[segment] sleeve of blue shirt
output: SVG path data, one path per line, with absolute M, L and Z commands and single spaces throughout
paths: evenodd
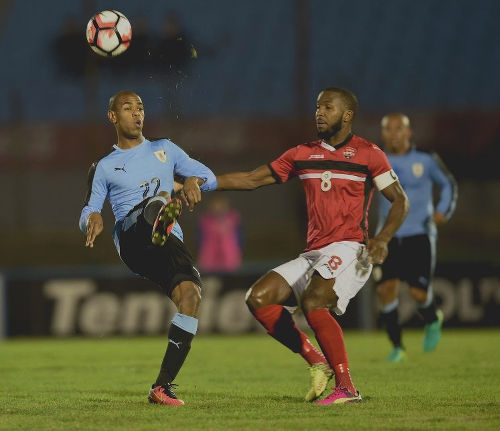
M 433 152 L 430 165 L 430 173 L 432 180 L 440 189 L 440 195 L 439 200 L 436 206 L 436 211 L 445 215 L 448 220 L 451 217 L 456 207 L 456 203 L 458 195 L 458 188 L 454 177 L 444 164 L 438 155 Z
M 82 232 L 86 233 L 86 226 L 89 215 L 94 212 L 100 213 L 107 195 L 107 184 L 102 167 L 98 164 L 96 165 L 92 165 L 89 171 L 89 189 L 85 204 L 82 210 L 79 222 L 79 226 Z
M 170 147 L 169 151 L 174 157 L 174 172 L 184 177 L 196 176 L 204 180 L 204 184 L 199 188 L 203 191 L 211 191 L 217 189 L 217 181 L 215 175 L 210 169 L 200 162 L 191 158 L 180 148 L 176 145 L 170 142 L 171 147 Z

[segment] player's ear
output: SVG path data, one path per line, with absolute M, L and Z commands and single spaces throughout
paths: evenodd
M 112 110 L 108 110 L 108 113 L 107 113 L 109 121 L 113 124 L 115 124 L 117 122 L 116 117 L 116 113 L 113 111 Z
M 345 122 L 349 122 L 353 120 L 354 112 L 351 110 L 345 110 L 343 116 L 343 121 Z

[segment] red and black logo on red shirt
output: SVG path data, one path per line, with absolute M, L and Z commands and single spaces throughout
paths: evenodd
M 344 149 L 343 154 L 346 159 L 349 159 L 355 156 L 357 152 L 356 148 L 351 147 L 349 146 L 348 146 Z

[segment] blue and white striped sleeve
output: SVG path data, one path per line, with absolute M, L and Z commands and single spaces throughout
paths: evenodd
M 107 185 L 103 170 L 97 162 L 92 164 L 88 173 L 88 188 L 83 208 L 80 216 L 79 223 L 80 230 L 85 233 L 86 231 L 86 226 L 89 215 L 94 212 L 100 213 L 107 195 Z
M 436 212 L 444 214 L 447 219 L 450 219 L 455 210 L 458 196 L 458 188 L 456 180 L 440 158 L 436 153 L 431 153 L 431 167 L 430 172 L 432 180 L 440 189 L 440 195 L 439 200 L 436 206 Z
M 217 181 L 214 174 L 207 166 L 196 160 L 191 158 L 179 147 L 173 143 L 169 142 L 170 147 L 168 152 L 174 156 L 174 171 L 175 173 L 184 177 L 189 177 L 193 176 L 198 177 L 204 180 L 204 182 L 200 187 L 201 190 L 205 192 L 215 190 L 217 187 Z

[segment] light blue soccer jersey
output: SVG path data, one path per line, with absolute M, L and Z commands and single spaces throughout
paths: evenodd
M 115 227 L 113 234 L 116 247 L 119 252 L 118 235 L 117 231 L 121 226 L 121 222 L 130 210 L 146 198 L 154 195 L 159 191 L 166 191 L 172 194 L 174 185 L 174 173 L 184 177 L 196 176 L 206 181 L 201 187 L 202 192 L 213 190 L 218 186 L 215 176 L 211 170 L 201 163 L 191 158 L 180 148 L 168 139 L 162 139 L 151 141 L 145 139 L 142 143 L 132 149 L 121 149 L 115 145 L 112 152 L 92 165 L 89 175 L 89 190 L 84 207 L 82 210 L 79 222 L 80 229 L 85 233 L 88 216 L 93 212 L 101 212 L 105 199 L 109 199 L 115 218 Z M 182 241 L 183 235 L 180 227 L 177 222 L 173 228 L 172 233 Z
M 436 236 L 437 231 L 432 216 L 435 211 L 444 214 L 448 220 L 455 210 L 457 195 L 457 187 L 455 179 L 445 166 L 437 154 L 419 151 L 413 145 L 409 152 L 401 155 L 387 153 L 388 159 L 409 199 L 410 209 L 406 218 L 394 237 L 404 237 L 422 234 Z M 378 220 L 377 233 L 381 230 L 390 209 L 391 203 L 378 193 Z M 440 189 L 439 199 L 434 210 L 433 189 L 434 184 Z

